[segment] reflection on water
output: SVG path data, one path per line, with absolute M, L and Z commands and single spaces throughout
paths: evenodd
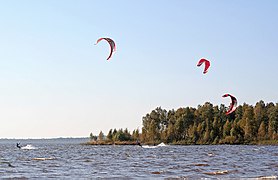
M 142 148 L 138 146 L 86 146 L 66 141 L 52 142 L 41 140 L 32 141 L 28 142 L 34 149 L 23 150 L 16 147 L 14 141 L 4 141 L 0 140 L 0 178 L 74 178 L 78 179 L 83 178 L 156 178 L 161 179 L 184 178 L 195 179 L 206 178 L 213 179 L 240 178 L 275 179 L 278 174 L 278 146 L 246 146 L 242 145 L 234 146 L 225 145 L 207 146 L 162 146 L 154 148 Z

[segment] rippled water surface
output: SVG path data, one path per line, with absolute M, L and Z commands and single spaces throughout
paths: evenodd
M 215 179 L 248 178 L 273 177 L 278 176 L 278 146 L 251 146 L 237 145 L 233 146 L 227 145 L 203 146 L 165 146 L 153 148 L 147 147 L 143 148 L 138 146 L 90 146 L 80 145 L 78 141 L 66 140 L 53 141 L 49 140 L 31 140 L 21 141 L 22 146 L 29 144 L 35 148 L 25 149 L 17 149 L 15 140 L 0 140 L 0 178 L 29 178 L 33 179 L 44 178 L 71 178 L 75 179 L 86 178 L 112 178 L 143 179 L 150 178 L 165 179 L 178 178 L 199 179 L 204 178 Z

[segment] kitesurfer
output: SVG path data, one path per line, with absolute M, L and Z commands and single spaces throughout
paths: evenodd
M 21 148 L 21 147 L 20 143 L 17 143 L 16 145 L 20 150 Z
M 141 144 L 137 139 L 136 144 L 137 146 L 138 144 L 141 148 L 143 146 Z

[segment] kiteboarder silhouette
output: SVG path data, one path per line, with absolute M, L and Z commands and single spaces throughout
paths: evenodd
M 142 147 L 141 143 L 140 143 L 138 139 L 136 142 L 136 145 L 140 145 L 138 146 Z

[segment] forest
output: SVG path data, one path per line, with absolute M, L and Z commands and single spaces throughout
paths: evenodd
M 110 129 L 106 137 L 101 130 L 98 136 L 93 136 L 91 132 L 90 137 L 92 141 L 98 141 L 114 143 L 117 142 L 130 142 L 139 141 L 144 144 L 158 144 L 162 142 L 169 144 L 189 145 L 194 144 L 278 144 L 278 103 L 275 104 L 271 102 L 266 104 L 261 100 L 253 106 L 245 103 L 237 107 L 236 111 L 229 115 L 225 114 L 227 108 L 222 104 L 219 106 L 215 106 L 209 102 L 200 105 L 196 108 L 188 107 L 183 107 L 176 109 L 168 110 L 158 107 L 142 117 L 142 128 L 140 134 L 138 129 L 129 132 L 128 129 Z

